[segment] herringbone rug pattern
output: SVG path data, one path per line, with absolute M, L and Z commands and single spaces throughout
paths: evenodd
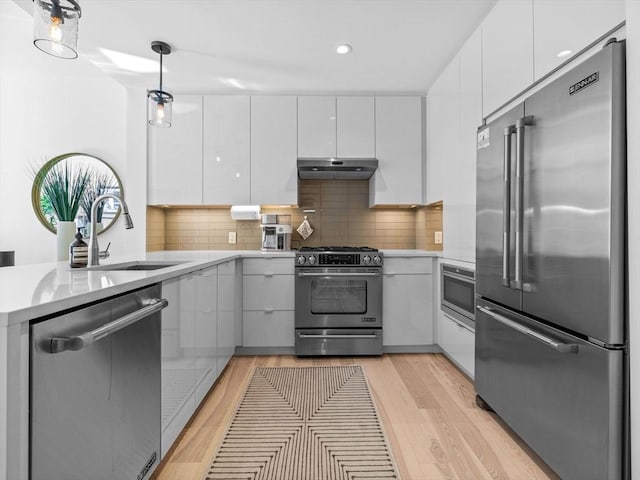
M 257 367 L 225 436 L 204 479 L 209 480 L 342 480 L 395 479 L 399 478 L 383 433 L 362 368 L 354 365 L 322 367 Z

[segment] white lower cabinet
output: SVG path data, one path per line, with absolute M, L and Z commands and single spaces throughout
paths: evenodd
M 191 274 L 181 277 L 164 281 L 162 285 L 162 296 L 170 302 L 162 312 L 161 347 L 161 451 L 164 456 L 191 417 L 195 409 L 195 351 L 194 347 L 195 335 L 195 277 Z
M 252 259 L 244 259 L 243 272 L 243 347 L 290 347 L 294 345 L 294 265 L 291 258 L 268 258 Z
M 164 456 L 207 394 L 234 353 L 235 345 L 235 318 L 237 313 L 235 260 L 162 282 L 162 294 L 170 303 L 162 312 L 161 375 L 161 451 Z
M 218 265 L 218 300 L 217 304 L 218 308 L 217 356 L 217 369 L 218 375 L 220 375 L 235 352 L 235 328 L 236 306 L 237 305 L 235 284 L 236 280 L 236 261 L 232 260 Z
M 427 258 L 406 257 L 408 258 L 385 258 L 385 264 L 383 270 L 383 346 L 417 346 L 432 345 L 434 341 L 434 326 L 433 277 L 433 259 Z
M 218 285 L 217 266 L 195 272 L 196 296 L 196 317 L 195 338 L 194 342 L 195 352 L 196 392 L 195 401 L 197 407 L 204 398 L 218 376 L 217 361 L 218 326 L 218 299 L 217 295 Z
M 458 322 L 441 311 L 438 314 L 438 342 L 440 347 L 453 362 L 472 378 L 474 378 L 475 333 L 466 326 Z

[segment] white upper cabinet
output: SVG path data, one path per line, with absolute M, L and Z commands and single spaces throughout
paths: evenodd
M 297 98 L 293 96 L 257 96 L 251 98 L 251 204 L 292 205 L 297 204 Z
M 482 124 L 482 44 L 481 31 L 477 30 L 464 45 L 459 53 L 460 83 L 460 135 L 458 164 L 452 176 L 458 187 L 457 197 L 459 202 L 458 223 L 455 228 L 454 236 L 457 235 L 458 253 L 458 259 L 475 262 L 476 187 L 477 128 Z
M 336 157 L 336 96 L 299 96 L 298 101 L 298 157 L 304 158 L 323 157 Z
M 188 205 L 201 204 L 203 199 L 202 174 L 202 154 L 203 150 L 202 123 L 202 96 L 196 95 L 175 95 L 173 107 L 173 124 L 171 128 L 148 127 L 148 203 L 152 205 L 164 204 L 177 205 Z
M 248 96 L 232 96 L 210 95 L 204 97 L 203 129 L 204 133 L 203 140 L 204 147 L 203 158 L 203 204 L 246 204 L 250 202 L 250 100 Z
M 581 2 L 574 0 L 533 0 L 534 23 L 535 59 L 534 70 L 536 80 L 548 73 L 567 59 L 625 20 L 625 0 L 592 0 Z
M 426 199 L 427 204 L 439 201 L 444 201 L 448 190 L 447 177 L 453 169 L 453 163 L 457 160 L 458 150 L 460 143 L 460 104 L 459 59 L 457 55 L 443 71 L 428 92 L 428 117 L 427 122 L 428 134 L 427 138 Z
M 486 18 L 482 25 L 483 95 L 483 114 L 486 116 L 526 88 L 534 81 L 533 68 L 533 0 L 502 0 L 497 3 Z
M 423 104 L 422 97 L 408 96 L 375 97 L 375 120 L 376 156 L 379 161 L 379 167 L 371 178 L 369 186 L 370 206 L 381 205 L 406 205 L 422 203 L 423 151 L 422 133 L 423 127 Z
M 337 109 L 337 158 L 375 158 L 375 111 L 374 96 L 338 96 L 336 100 Z

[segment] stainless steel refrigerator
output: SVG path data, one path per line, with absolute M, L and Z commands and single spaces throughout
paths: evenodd
M 475 380 L 479 403 L 490 406 L 562 479 L 599 480 L 624 478 L 626 389 L 625 254 L 625 76 L 624 43 L 613 41 L 596 54 L 534 94 L 496 120 L 478 129 L 477 172 L 476 347 Z

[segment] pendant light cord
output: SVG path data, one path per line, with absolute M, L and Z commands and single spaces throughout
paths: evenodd
M 162 85 L 163 65 L 163 55 L 161 50 L 160 55 L 160 81 L 159 90 L 162 92 L 163 92 Z M 160 94 L 162 95 L 162 93 Z

